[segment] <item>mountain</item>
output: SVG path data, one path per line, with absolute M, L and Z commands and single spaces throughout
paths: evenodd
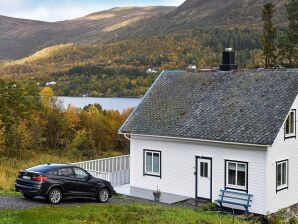
M 86 43 L 90 44 L 109 39 L 114 39 L 118 38 L 116 31 L 122 28 L 141 21 L 150 17 L 157 17 L 174 9 L 174 7 L 161 7 L 144 7 L 116 8 L 91 14 L 77 19 L 51 23 L 47 22 L 37 21 L 0 16 L 0 59 L 15 59 L 30 55 L 37 51 L 47 47 L 59 44 L 76 43 Z
M 234 28 L 236 27 L 253 29 L 257 30 L 261 28 L 261 11 L 264 4 L 270 1 L 276 6 L 275 20 L 278 25 L 282 26 L 287 22 L 284 11 L 284 6 L 287 0 L 186 0 L 180 7 L 146 7 L 116 8 L 91 14 L 81 18 L 70 20 L 52 23 L 11 18 L 0 16 L 0 59 L 18 59 L 32 54 L 37 51 L 47 47 L 55 45 L 72 43 L 87 44 L 95 44 L 123 40 L 144 38 L 154 36 L 160 36 L 171 33 L 182 33 L 186 30 L 196 30 L 202 28 L 208 29 L 212 27 Z
M 188 30 L 195 30 L 199 28 L 222 27 L 244 27 L 256 29 L 261 29 L 261 13 L 263 5 L 269 2 L 273 3 L 275 5 L 276 9 L 274 20 L 279 26 L 283 26 L 286 24 L 287 20 L 285 16 L 285 5 L 288 0 L 187 0 L 180 6 L 166 14 L 150 18 L 117 31 L 118 36 L 122 38 L 143 37 L 154 35 L 163 35 L 172 32 L 176 32 Z

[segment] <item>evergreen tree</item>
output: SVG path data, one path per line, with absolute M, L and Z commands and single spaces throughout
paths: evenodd
M 288 4 L 286 6 L 287 15 L 289 22 L 289 36 L 290 42 L 297 45 L 298 43 L 298 0 L 290 0 Z
M 289 21 L 288 34 L 289 44 L 291 48 L 290 63 L 290 64 L 292 67 L 295 62 L 295 58 L 297 61 L 298 53 L 298 0 L 290 0 L 288 4 L 286 6 L 287 16 Z
M 268 3 L 266 4 L 265 4 L 262 11 L 263 31 L 262 43 L 263 45 L 263 52 L 265 56 L 265 67 L 267 68 L 274 63 L 276 56 L 276 40 L 277 30 L 273 23 L 273 16 L 275 11 L 275 7 L 272 3 Z

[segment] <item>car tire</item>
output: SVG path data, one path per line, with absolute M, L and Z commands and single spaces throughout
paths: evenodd
M 110 193 L 108 189 L 107 188 L 103 188 L 99 190 L 97 196 L 97 201 L 101 203 L 105 203 L 108 202 Z
M 49 192 L 47 197 L 48 201 L 52 204 L 59 204 L 61 202 L 62 198 L 62 191 L 58 188 L 52 188 Z
M 24 197 L 28 199 L 33 199 L 35 197 L 33 195 L 27 194 L 23 194 Z

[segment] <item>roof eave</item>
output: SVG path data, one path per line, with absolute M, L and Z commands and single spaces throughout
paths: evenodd
M 189 138 L 179 137 L 167 136 L 153 135 L 139 134 L 135 134 L 127 132 L 118 132 L 118 134 L 129 135 L 133 136 L 150 137 L 156 138 L 171 139 L 183 140 L 200 142 L 209 143 L 213 143 L 231 145 L 248 146 L 252 147 L 267 148 L 272 146 L 272 144 L 259 144 L 247 143 L 235 142 L 223 141 L 213 140 L 203 139 Z

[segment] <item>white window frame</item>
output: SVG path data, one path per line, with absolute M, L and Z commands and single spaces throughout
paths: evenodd
M 225 169 L 226 175 L 226 181 L 225 179 L 226 186 L 224 187 L 228 188 L 240 190 L 244 190 L 247 191 L 248 175 L 248 163 L 246 162 L 235 161 L 229 160 L 227 160 L 225 161 L 226 165 L 226 171 Z M 245 186 L 243 186 L 237 185 L 238 173 L 238 164 L 245 165 Z M 235 173 L 236 171 L 235 178 L 235 185 L 229 184 L 229 163 L 233 163 L 236 164 L 236 168 Z
M 286 160 L 276 162 L 276 190 L 279 191 L 285 189 L 289 188 L 288 187 L 288 180 L 289 168 L 289 164 L 288 159 Z M 280 165 L 281 169 L 281 185 L 278 185 L 278 165 Z M 285 167 L 286 167 L 285 170 L 286 174 L 285 172 L 286 181 L 285 179 L 285 184 L 282 184 L 283 180 L 283 175 L 284 177 L 283 172 L 284 170 L 282 164 L 286 164 Z
M 285 134 L 285 138 L 289 138 L 297 136 L 296 135 L 296 110 L 294 109 L 292 109 L 289 114 L 286 120 L 284 127 L 285 131 L 284 130 Z M 288 119 L 289 121 L 290 117 L 293 113 L 293 118 L 291 123 L 288 124 L 290 125 L 289 130 L 291 130 L 292 129 L 291 126 L 293 126 L 293 130 L 295 132 L 286 133 L 287 129 Z
M 154 176 L 161 177 L 161 151 L 148 150 L 144 150 L 144 175 Z M 153 169 L 154 163 L 153 158 L 153 154 L 158 154 L 159 156 L 159 172 L 153 172 L 154 168 Z M 151 171 L 148 171 L 146 166 L 147 164 L 147 153 L 151 153 L 152 155 L 152 163 L 151 167 L 152 167 Z

